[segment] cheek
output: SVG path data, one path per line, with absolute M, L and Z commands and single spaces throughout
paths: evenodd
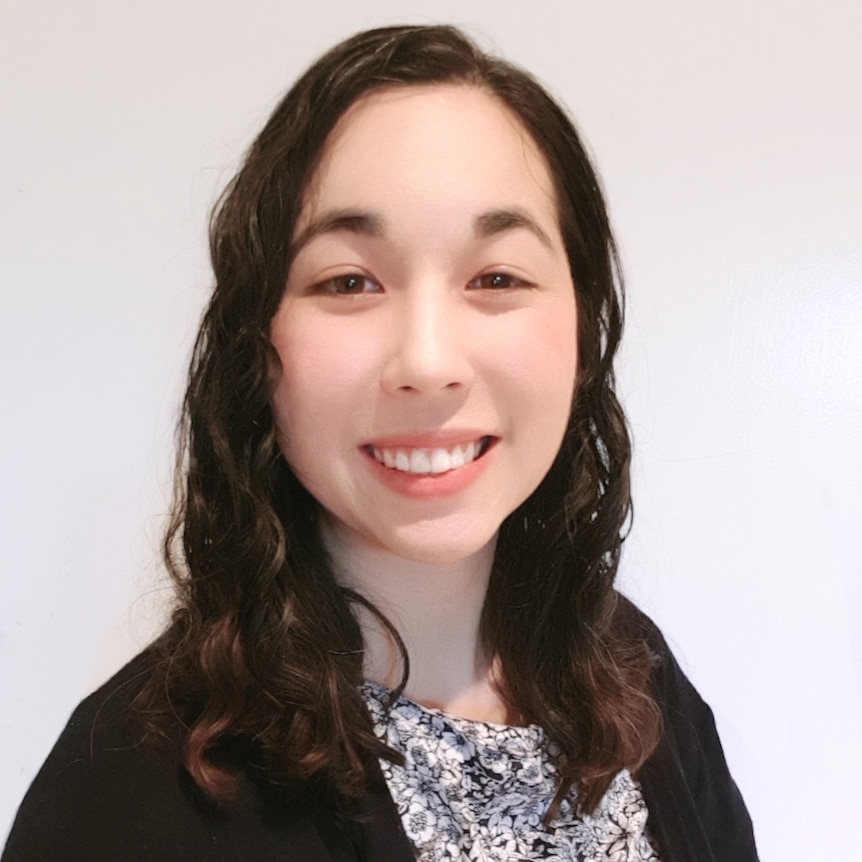
M 513 333 L 507 340 L 506 365 L 505 372 L 510 379 L 518 382 L 525 399 L 535 403 L 541 414 L 565 412 L 567 418 L 573 395 L 577 366 L 577 322 L 574 307 L 561 302 L 555 313 L 542 314 L 529 327 Z
M 330 437 L 351 420 L 357 395 L 367 390 L 372 360 L 369 341 L 350 327 L 339 326 L 337 320 L 313 313 L 305 314 L 296 312 L 292 314 L 281 313 L 274 322 L 272 340 L 281 360 L 282 370 L 273 395 L 272 404 L 283 450 L 287 457 L 298 439 L 322 441 Z
M 332 453 L 338 441 L 338 426 L 334 410 L 340 406 L 344 409 L 343 394 L 334 383 L 329 368 L 316 357 L 305 356 L 297 362 L 292 351 L 282 355 L 283 372 L 271 400 L 281 453 L 297 477 L 314 496 L 320 499 L 320 484 L 328 474 L 333 463 Z
M 534 407 L 535 415 L 533 431 L 541 479 L 547 473 L 560 450 L 571 417 L 577 377 L 577 325 L 576 316 L 573 311 L 569 316 L 564 314 L 549 322 L 543 333 L 541 359 L 535 369 L 537 376 Z

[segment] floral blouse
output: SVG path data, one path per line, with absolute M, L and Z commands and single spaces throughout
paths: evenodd
M 400 697 L 389 707 L 390 691 L 368 681 L 362 687 L 378 735 L 406 758 L 404 767 L 381 760 L 383 773 L 400 815 L 403 827 L 421 862 L 531 862 L 535 860 L 566 860 L 570 862 L 660 862 L 647 823 L 647 809 L 638 783 L 625 769 L 618 774 L 594 814 L 578 816 L 575 812 L 575 791 L 564 801 L 556 818 L 546 827 L 541 821 L 555 793 L 553 750 L 539 726 L 515 727 L 459 718 Z

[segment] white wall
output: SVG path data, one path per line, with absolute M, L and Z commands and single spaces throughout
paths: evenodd
M 3 378 L 0 613 L 0 835 L 73 705 L 151 637 L 165 593 L 155 552 L 170 481 L 171 430 L 189 344 L 209 283 L 204 241 L 207 209 L 279 94 L 312 58 L 340 37 L 365 26 L 404 20 L 458 22 L 541 77 L 571 107 L 595 153 L 607 188 L 628 274 L 630 314 L 622 383 L 636 438 L 636 518 L 623 572 L 624 587 L 661 623 L 695 682 L 717 711 L 729 759 L 751 808 L 764 860 L 844 859 L 856 843 L 858 775 L 862 765 L 862 484 L 862 170 L 861 51 L 862 14 L 856 0 L 683 2 L 528 3 L 394 2 L 299 4 L 261 0 L 153 0 L 143 3 L 7 0 L 0 8 L 0 372 Z

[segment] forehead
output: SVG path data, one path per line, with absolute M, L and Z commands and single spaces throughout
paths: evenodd
M 476 209 L 497 205 L 525 204 L 556 221 L 556 205 L 552 180 L 544 157 L 517 115 L 496 97 L 470 85 L 423 85 L 392 87 L 370 93 L 354 103 L 340 119 L 327 140 L 317 169 L 307 189 L 298 231 L 318 211 L 334 206 L 360 206 L 387 207 L 400 200 Z

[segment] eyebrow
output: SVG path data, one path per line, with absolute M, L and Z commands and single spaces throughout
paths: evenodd
M 295 256 L 299 251 L 313 239 L 319 235 L 341 231 L 375 237 L 384 236 L 384 222 L 381 217 L 372 213 L 354 210 L 344 209 L 326 211 L 307 225 L 295 239 L 291 247 L 291 256 Z
M 532 232 L 548 249 L 553 250 L 553 244 L 548 234 L 528 212 L 518 207 L 502 209 L 496 209 L 479 215 L 475 221 L 476 234 L 481 238 L 489 238 L 510 230 L 522 228 Z
M 370 212 L 348 209 L 335 209 L 326 211 L 307 225 L 292 243 L 290 256 L 295 257 L 300 250 L 318 235 L 342 231 L 372 237 L 382 237 L 385 233 L 385 223 L 383 217 Z M 548 249 L 553 250 L 553 244 L 548 234 L 528 212 L 519 207 L 493 209 L 477 216 L 474 220 L 474 232 L 479 239 L 490 238 L 514 229 L 525 229 L 534 234 Z

